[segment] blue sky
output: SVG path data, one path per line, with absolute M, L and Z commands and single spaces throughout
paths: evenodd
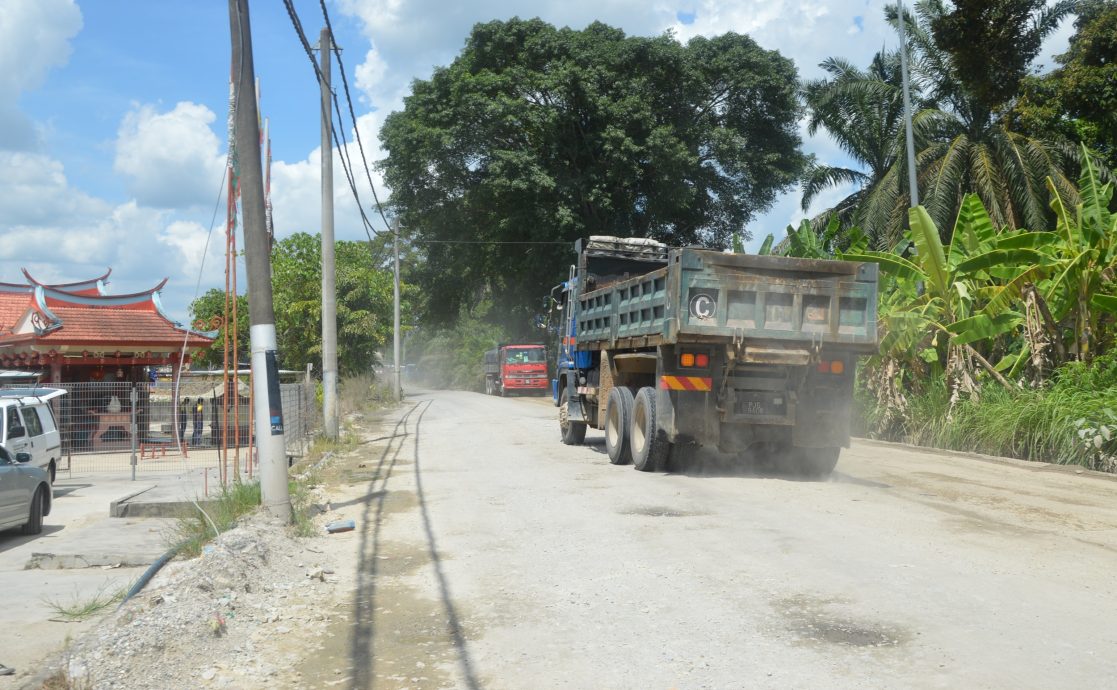
M 221 221 L 204 252 L 223 171 L 228 94 L 229 30 L 226 0 L 150 0 L 4 0 L 0 7 L 0 281 L 20 282 L 22 266 L 44 281 L 79 280 L 113 267 L 112 293 L 142 291 L 169 276 L 162 298 L 169 311 L 182 318 L 195 290 L 223 286 Z M 375 137 L 386 114 L 400 107 L 412 80 L 427 78 L 434 66 L 446 64 L 459 52 L 472 25 L 478 21 L 537 16 L 554 24 L 581 27 L 597 19 L 639 36 L 671 31 L 681 40 L 737 30 L 794 59 L 803 78 L 819 76 L 818 62 L 834 54 L 865 65 L 876 50 L 897 45 L 883 21 L 883 2 L 872 0 L 481 0 L 463 4 L 440 0 L 329 0 L 327 4 L 357 103 L 361 134 L 373 157 L 381 156 Z M 278 235 L 318 230 L 320 150 L 317 84 L 281 2 L 250 2 L 256 72 L 261 81 L 261 109 L 271 122 L 275 222 Z M 785 226 L 803 216 L 794 191 L 749 226 L 756 245 L 769 231 L 781 238 Z M 343 240 L 363 237 L 355 207 L 336 168 L 337 236 Z M 318 1 L 296 0 L 296 8 L 313 43 L 323 23 Z M 844 157 L 824 135 L 805 139 L 805 150 L 830 163 L 844 164 Z M 1047 57 L 1064 49 L 1071 22 L 1044 47 Z M 819 210 L 848 192 L 835 190 L 818 198 Z

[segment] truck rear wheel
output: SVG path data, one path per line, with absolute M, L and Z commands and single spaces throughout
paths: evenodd
M 840 454 L 840 448 L 834 447 L 824 448 L 794 448 L 792 453 L 796 469 L 799 475 L 806 478 L 819 479 L 824 479 L 830 476 L 836 465 Z
M 559 402 L 559 419 L 561 438 L 562 442 L 567 445 L 579 445 L 583 443 L 587 429 L 586 423 L 569 420 L 568 413 L 569 389 L 563 389 Z
M 629 438 L 634 397 L 630 389 L 620 386 L 611 388 L 607 402 L 605 424 L 605 433 L 606 447 L 611 463 L 617 465 L 629 464 L 631 457 L 629 451 Z
M 634 400 L 629 438 L 631 454 L 635 469 L 646 472 L 660 471 L 663 467 L 670 451 L 670 443 L 658 431 L 656 412 L 656 391 L 650 387 L 643 387 L 638 392 Z

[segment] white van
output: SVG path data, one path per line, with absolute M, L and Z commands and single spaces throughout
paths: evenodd
M 18 453 L 27 453 L 31 455 L 31 464 L 43 468 L 48 474 L 53 484 L 62 455 L 60 434 L 55 416 L 49 401 L 67 393 L 64 389 L 44 388 L 0 389 L 0 410 L 3 418 L 0 422 L 0 442 L 13 457 Z

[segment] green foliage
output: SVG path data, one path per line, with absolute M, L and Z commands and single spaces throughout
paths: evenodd
M 405 227 L 426 252 L 419 279 L 429 298 L 428 316 L 439 324 L 449 324 L 479 295 L 492 294 L 497 311 L 525 321 L 533 314 L 542 294 L 565 275 L 574 239 L 596 234 L 654 237 L 674 245 L 697 244 L 722 247 L 797 178 L 804 164 L 796 123 L 800 113 L 794 63 L 738 34 L 692 38 L 684 47 L 670 35 L 636 38 L 598 22 L 583 29 L 556 28 L 542 21 L 513 19 L 475 25 L 461 54 L 448 66 L 437 68 L 431 78 L 414 82 L 403 111 L 390 114 L 380 134 L 388 155 L 382 166 Z
M 484 377 L 482 366 L 484 352 L 512 339 L 507 328 L 489 320 L 493 306 L 491 301 L 483 300 L 474 309 L 468 310 L 463 307 L 456 322 L 452 326 L 425 333 L 413 347 L 409 359 L 417 362 L 417 374 L 420 385 L 441 389 L 462 389 L 479 391 L 484 389 Z M 546 333 L 540 329 L 538 337 L 516 338 L 525 342 L 539 342 L 547 339 Z
M 1117 406 L 1117 355 L 1110 353 L 1090 363 L 1071 362 L 1059 369 L 1050 384 L 1034 388 L 986 388 L 979 397 L 953 401 L 944 380 L 938 378 L 923 392 L 911 396 L 908 409 L 901 421 L 890 426 L 881 422 L 897 420 L 878 405 L 874 396 L 862 390 L 858 396 L 871 433 L 880 437 L 929 446 L 1065 464 L 1077 464 L 1103 471 L 1117 471 L 1117 434 L 1114 429 Z
M 1071 179 L 1083 162 L 1081 154 L 1063 138 L 1035 137 L 1012 128 L 1014 121 L 1001 106 L 1018 91 L 1020 69 L 1028 67 L 1036 55 L 1031 44 L 1048 33 L 1069 8 L 1067 1 L 1041 8 L 1041 0 L 967 1 L 956 3 L 951 11 L 942 0 L 917 0 L 914 15 L 905 14 L 905 27 L 911 43 L 917 177 L 921 200 L 938 228 L 950 228 L 966 194 L 977 194 L 996 227 L 1040 229 L 1053 220 L 1047 205 L 1046 178 L 1050 178 L 1070 204 L 1078 203 Z M 888 133 L 876 139 L 891 163 L 884 169 L 874 159 L 853 155 L 870 172 L 854 171 L 865 176 L 865 187 L 831 211 L 853 218 L 871 238 L 874 249 L 887 250 L 901 238 L 907 219 L 907 176 L 900 145 L 902 133 L 889 108 L 894 107 L 895 83 L 851 70 L 841 92 L 875 96 L 877 107 L 864 113 L 847 106 L 828 113 L 829 103 L 808 100 L 814 118 L 845 148 L 847 138 Z M 886 15 L 893 24 L 899 21 L 896 6 L 887 6 Z M 819 182 L 854 181 L 852 176 L 824 177 Z M 985 43 L 968 43 L 975 35 L 984 37 Z
M 939 12 L 930 24 L 936 44 L 949 54 L 960 81 L 968 94 L 985 109 L 992 110 L 1012 99 L 1032 62 L 1039 53 L 1043 38 L 1057 27 L 1060 19 L 1074 8 L 1074 1 L 1063 0 L 1052 5 L 1046 0 L 952 0 L 953 9 L 948 12 Z
M 1060 67 L 1049 73 L 1024 79 L 1022 97 L 1012 106 L 1012 117 L 1019 128 L 1036 136 L 1063 138 L 1083 143 L 1102 156 L 1110 168 L 1117 163 L 1117 59 L 1117 3 L 1112 0 L 1084 0 L 1077 4 L 1076 32 L 1071 38 L 1067 52 L 1055 58 Z
M 241 517 L 255 511 L 261 503 L 260 486 L 258 482 L 233 482 L 222 488 L 221 494 L 214 499 L 207 499 L 201 502 L 204 514 L 197 508 L 191 507 L 188 513 L 177 520 L 169 535 L 169 540 L 171 544 L 180 546 L 179 554 L 185 557 L 194 557 L 200 554 L 204 545 L 216 537 L 214 526 L 220 532 L 231 529 Z
M 376 355 L 391 339 L 393 304 L 393 279 L 391 273 L 377 265 L 368 245 L 362 242 L 341 241 L 336 243 L 335 254 L 337 301 L 337 347 L 339 375 L 343 376 L 371 369 L 377 361 Z M 314 363 L 316 371 L 321 371 L 321 236 L 297 233 L 278 242 L 273 249 L 272 265 L 277 337 L 284 364 L 291 368 L 301 368 L 308 362 Z M 415 289 L 404 282 L 401 295 L 402 323 L 410 323 Z
M 225 291 L 214 288 L 208 291 L 191 303 L 190 312 L 193 324 L 201 330 L 214 330 L 214 325 L 219 333 L 212 345 L 196 355 L 193 360 L 195 368 L 222 368 L 224 364 L 224 348 L 226 295 Z M 247 358 L 250 346 L 250 326 L 248 299 L 246 295 L 238 295 L 236 299 L 237 321 L 236 335 L 240 346 L 240 352 Z M 233 306 L 230 301 L 229 307 L 231 312 Z M 235 363 L 230 363 L 230 367 L 235 367 Z

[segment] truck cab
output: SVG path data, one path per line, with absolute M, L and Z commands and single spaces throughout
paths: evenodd
M 485 394 L 506 396 L 514 394 L 524 394 L 545 395 L 547 390 L 547 368 L 545 347 L 541 344 L 502 344 L 495 348 L 484 353 Z

